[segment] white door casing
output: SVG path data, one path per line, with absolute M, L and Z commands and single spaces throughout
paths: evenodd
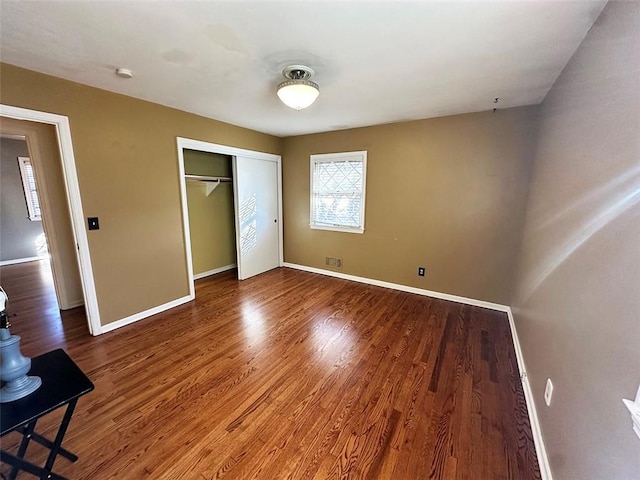
M 68 117 L 60 115 L 0 104 L 0 116 L 10 118 L 55 125 L 62 162 L 63 175 L 71 217 L 72 228 L 77 254 L 89 331 L 93 335 L 99 335 L 102 331 L 96 291 L 88 243 L 87 233 L 85 229 L 84 216 L 78 180 Z
M 229 155 L 234 157 L 233 187 L 234 191 L 234 215 L 237 223 L 238 217 L 236 192 L 238 191 L 238 176 L 235 170 L 235 157 L 240 157 L 248 159 L 267 161 L 275 164 L 276 176 L 277 222 L 273 222 L 277 225 L 277 249 L 278 266 L 283 266 L 283 241 L 282 214 L 281 156 L 277 155 L 249 150 L 180 137 L 177 137 L 177 146 L 178 152 L 182 209 L 185 250 L 185 255 L 187 266 L 190 292 L 188 296 L 195 299 L 194 277 L 191 250 L 191 245 L 185 175 L 183 150 L 188 149 L 205 152 Z M 240 249 L 237 247 L 237 259 L 239 278 L 241 266 Z M 239 231 L 236 224 L 236 233 Z

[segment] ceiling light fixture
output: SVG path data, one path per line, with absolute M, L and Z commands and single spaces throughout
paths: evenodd
M 316 100 L 319 95 L 319 86 L 310 80 L 314 73 L 312 69 L 308 67 L 300 65 L 292 65 L 284 68 L 282 74 L 287 80 L 279 84 L 277 88 L 277 95 L 284 104 L 293 109 L 300 110 L 309 107 Z

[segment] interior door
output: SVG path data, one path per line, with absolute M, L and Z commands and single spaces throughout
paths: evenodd
M 240 156 L 233 156 L 233 169 L 236 222 L 236 233 L 238 278 L 242 280 L 275 268 L 279 266 L 279 232 L 280 224 L 278 202 L 278 166 L 277 162 Z

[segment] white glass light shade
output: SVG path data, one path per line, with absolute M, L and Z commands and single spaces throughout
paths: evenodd
M 313 82 L 304 80 L 293 80 L 284 82 L 278 85 L 277 94 L 283 103 L 289 107 L 298 110 L 306 108 L 313 104 L 319 95 L 319 88 L 317 84 Z

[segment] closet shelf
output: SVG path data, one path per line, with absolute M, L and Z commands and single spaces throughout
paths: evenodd
M 186 174 L 185 179 L 190 182 L 201 182 L 205 183 L 206 187 L 206 195 L 209 196 L 221 183 L 225 183 L 232 182 L 232 177 L 207 176 L 199 175 L 194 175 Z

